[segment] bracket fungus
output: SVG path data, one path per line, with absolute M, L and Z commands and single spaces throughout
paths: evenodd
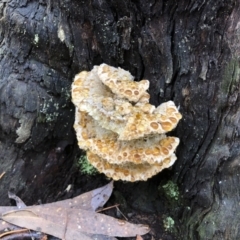
M 170 101 L 161 104 L 157 108 L 149 103 L 150 96 L 147 92 L 149 85 L 149 80 L 142 80 L 138 82 L 133 81 L 133 77 L 129 72 L 119 68 L 114 68 L 104 63 L 99 66 L 95 66 L 90 72 L 83 71 L 76 75 L 72 87 L 72 101 L 76 107 L 76 111 L 74 127 L 76 132 L 79 147 L 87 151 L 88 161 L 102 173 L 115 180 L 122 180 L 131 181 L 146 180 L 166 168 L 171 167 L 177 158 L 174 153 L 179 143 L 179 138 L 167 136 L 165 134 L 175 128 L 178 122 L 182 117 L 174 103 Z

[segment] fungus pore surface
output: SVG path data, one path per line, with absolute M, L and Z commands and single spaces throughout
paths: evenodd
M 142 80 L 138 82 L 133 81 L 133 77 L 129 72 L 119 68 L 115 68 L 103 63 L 99 66 L 94 66 L 91 72 L 83 71 L 76 75 L 72 87 L 72 100 L 76 108 L 74 128 L 76 132 L 79 147 L 87 151 L 88 161 L 102 173 L 115 180 L 137 181 L 142 180 L 146 180 L 164 169 L 173 165 L 177 158 L 174 153 L 179 143 L 179 138 L 167 136 L 164 134 L 175 128 L 182 117 L 174 103 L 170 101 L 163 103 L 157 107 L 149 104 L 149 95 L 147 91 L 149 87 L 149 80 Z

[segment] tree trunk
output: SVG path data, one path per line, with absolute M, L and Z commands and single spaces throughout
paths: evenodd
M 131 72 L 137 80 L 146 79 L 150 80 L 151 102 L 156 105 L 168 100 L 173 100 L 180 108 L 183 118 L 174 133 L 182 141 L 177 151 L 178 160 L 169 174 L 160 173 L 156 178 L 158 182 L 170 179 L 179 185 L 181 192 L 181 202 L 177 203 L 178 207 L 169 208 L 167 214 L 174 218 L 180 239 L 240 239 L 240 208 L 239 204 L 240 158 L 239 122 L 240 118 L 239 101 L 240 11 L 239 0 L 179 1 L 145 0 L 94 0 L 90 1 L 72 0 L 51 1 L 3 0 L 0 4 L 0 174 L 6 172 L 0 180 L 0 205 L 8 205 L 7 190 L 14 189 L 29 205 L 41 198 L 45 203 L 49 199 L 57 199 L 56 195 L 74 182 L 75 169 L 72 165 L 80 153 L 77 146 L 75 134 L 72 127 L 74 119 L 74 108 L 71 102 L 70 87 L 74 75 L 82 70 L 91 70 L 93 66 L 104 62 L 113 66 L 119 66 Z M 131 186 L 126 183 L 125 188 Z

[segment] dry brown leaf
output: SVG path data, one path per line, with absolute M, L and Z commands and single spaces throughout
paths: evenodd
M 0 224 L 3 224 L 5 220 L 5 226 L 11 224 L 21 227 L 43 232 L 52 235 L 61 239 L 72 240 L 76 239 L 87 240 L 93 239 L 110 240 L 116 240 L 113 236 L 124 237 L 129 237 L 146 234 L 150 229 L 146 226 L 134 224 L 101 214 L 95 212 L 96 209 L 103 206 L 110 196 L 113 188 L 113 183 L 111 182 L 103 187 L 102 187 L 86 193 L 72 199 L 37 206 L 25 207 L 23 205 L 24 203 L 17 197 L 13 194 L 11 197 L 18 200 L 22 209 L 15 207 L 0 207 Z M 91 237 L 95 234 L 94 238 Z
M 39 231 L 52 235 L 61 239 L 67 239 L 65 240 L 76 239 L 91 240 L 91 238 L 83 234 L 82 232 L 66 228 L 65 222 L 61 221 L 54 221 L 45 219 L 39 216 L 30 210 L 28 209 L 24 209 L 26 210 L 20 210 L 12 211 L 8 213 L 2 215 L 2 219 L 8 222 L 21 227 L 26 228 L 37 231 Z M 65 215 L 65 221 L 67 220 Z
M 10 191 L 8 193 L 8 197 L 11 199 L 15 200 L 16 204 L 18 208 L 22 208 L 26 207 L 26 205 L 20 198 Z
M 113 187 L 113 181 L 111 181 L 111 182 L 104 186 L 93 190 L 82 194 L 72 199 L 69 199 L 52 203 L 44 204 L 41 206 L 48 206 L 46 207 L 53 206 L 63 207 L 70 208 L 78 208 L 91 211 L 95 211 L 99 208 L 103 207 L 106 202 L 107 202 L 112 193 Z
M 55 235 L 55 231 L 62 236 L 65 230 L 70 232 L 74 231 L 83 233 L 94 234 L 98 234 L 110 236 L 127 237 L 133 237 L 137 235 L 137 234 L 141 235 L 146 234 L 149 230 L 149 228 L 143 225 L 132 224 L 126 221 L 121 220 L 102 214 L 97 213 L 90 211 L 79 209 L 78 210 L 65 208 L 40 206 L 31 206 L 33 207 L 28 207 L 23 210 L 18 210 L 9 212 L 2 215 L 2 219 L 13 224 L 23 227 L 38 231 L 41 227 L 41 231 L 57 237 L 59 237 L 59 235 Z M 54 227 L 54 231 L 49 230 Z
M 103 207 L 103 206 L 108 200 L 111 195 L 113 188 L 113 181 L 111 181 L 111 182 L 102 187 L 93 190 L 82 194 L 74 198 L 55 202 L 41 205 L 42 206 L 54 206 L 70 208 L 80 208 L 82 209 L 95 211 L 99 208 Z M 11 198 L 15 200 L 17 205 L 17 207 L 7 207 L 1 206 L 0 209 L 0 215 L 4 213 L 4 212 L 8 212 L 12 210 L 18 210 L 19 208 L 23 208 L 25 204 L 23 203 L 21 199 L 14 194 L 10 192 L 9 193 L 9 198 Z M 16 227 L 15 225 L 14 228 L 11 224 L 7 223 L 0 219 L 0 231 L 2 231 L 5 229 L 15 229 Z

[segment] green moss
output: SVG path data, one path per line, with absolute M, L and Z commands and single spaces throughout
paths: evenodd
M 39 38 L 38 34 L 35 34 L 34 37 L 34 42 L 33 40 L 34 44 L 38 44 L 39 40 Z
M 90 163 L 89 163 L 86 155 L 82 155 L 78 161 L 77 164 L 80 169 L 80 171 L 84 174 L 89 175 L 93 175 L 97 173 L 96 167 L 95 169 Z
M 225 94 L 226 96 L 230 93 L 235 90 L 238 84 L 239 80 L 240 72 L 239 63 L 238 59 L 232 59 L 226 66 L 224 70 L 222 79 L 221 88 L 222 94 Z
M 160 187 L 164 190 L 164 192 L 166 197 L 170 200 L 175 200 L 175 201 L 179 200 L 179 190 L 177 184 L 173 183 L 175 182 L 169 181 L 164 185 Z
M 52 122 L 56 121 L 59 115 L 59 108 L 60 108 L 58 103 L 54 102 L 53 98 L 51 98 L 49 99 L 44 101 L 44 103 L 40 105 L 40 109 L 38 113 L 37 121 L 40 122 Z
M 166 217 L 163 219 L 163 223 L 165 231 L 173 232 L 175 223 L 173 219 L 170 217 Z

